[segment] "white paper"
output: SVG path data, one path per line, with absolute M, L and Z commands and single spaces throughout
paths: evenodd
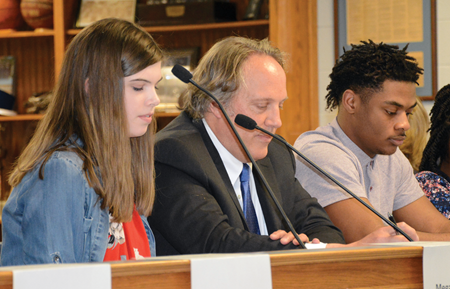
M 2 268 L 13 272 L 13 289 L 45 288 L 46 289 L 58 289 L 62 288 L 69 289 L 95 289 L 111 289 L 111 273 L 110 264 L 106 263 L 102 264 L 75 264 L 41 265 L 33 265 L 10 267 L 6 267 Z
M 327 244 L 328 243 L 323 243 L 321 242 L 317 244 L 309 243 L 305 243 L 306 250 L 307 249 L 322 249 L 326 248 Z
M 207 255 L 202 258 L 195 258 L 191 259 L 191 289 L 207 289 L 205 288 L 225 289 L 233 288 L 234 289 L 244 288 L 249 289 L 253 288 L 264 289 L 272 289 L 271 269 L 270 258 L 268 254 L 227 254 L 225 255 Z

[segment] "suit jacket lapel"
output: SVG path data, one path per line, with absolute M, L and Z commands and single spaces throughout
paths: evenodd
M 287 227 L 283 225 L 282 216 L 278 210 L 269 193 L 265 187 L 255 168 L 253 168 L 253 173 L 260 203 L 263 211 L 266 224 L 269 234 L 281 228 Z M 276 173 L 273 168 L 270 158 L 267 157 L 257 162 L 262 174 L 265 178 L 269 186 L 272 190 L 279 203 L 282 205 L 281 200 L 281 195 L 276 177 Z
M 206 130 L 202 121 L 200 120 L 194 120 L 193 122 L 194 126 L 196 126 L 202 137 L 206 147 L 225 185 L 227 189 L 229 195 L 233 201 L 240 215 L 242 220 L 245 225 L 247 230 L 248 229 L 244 215 L 237 197 L 232 184 L 231 183 L 227 172 L 218 152 L 210 138 Z

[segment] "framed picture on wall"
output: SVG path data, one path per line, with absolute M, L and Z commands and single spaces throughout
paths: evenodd
M 186 88 L 188 84 L 183 82 L 173 75 L 171 71 L 174 65 L 179 64 L 191 72 L 196 66 L 198 61 L 199 51 L 199 46 L 194 48 L 184 48 L 167 50 L 168 57 L 163 61 L 161 70 L 162 74 L 162 79 L 159 84 L 158 95 L 161 101 L 160 105 L 155 108 L 160 111 L 170 112 L 179 111 L 178 108 L 180 106 L 179 97 Z
M 15 73 L 16 65 L 16 60 L 14 56 L 0 56 L 0 115 L 14 116 L 18 114 L 13 110 L 14 106 L 16 93 L 16 71 Z
M 76 24 L 76 27 L 84 27 L 98 20 L 111 17 L 127 20 L 131 22 L 135 22 L 136 0 L 81 0 L 80 9 Z
M 15 74 L 15 57 L 13 56 L 0 56 L 0 90 L 1 90 L 9 94 L 14 96 L 16 95 Z
M 408 54 L 416 59 L 420 67 L 424 68 L 424 74 L 420 76 L 416 90 L 417 95 L 423 100 L 432 100 L 437 91 L 436 37 L 436 0 L 412 0 L 394 1 L 372 0 L 334 0 L 335 20 L 335 52 L 336 60 L 346 50 L 351 50 L 351 44 L 358 44 L 362 41 L 372 40 L 376 43 L 382 42 L 393 45 L 398 45 L 401 50 L 408 44 Z

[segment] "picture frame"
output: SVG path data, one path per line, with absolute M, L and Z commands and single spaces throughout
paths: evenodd
M 0 56 L 0 90 L 1 90 L 11 95 L 15 95 L 16 94 L 15 75 L 15 64 L 16 60 L 14 56 Z
M 368 41 L 370 39 L 377 43 L 382 42 L 392 45 L 398 45 L 401 50 L 408 44 L 407 52 L 418 61 L 420 67 L 424 68 L 424 72 L 419 79 L 419 85 L 416 89 L 417 96 L 424 100 L 434 100 L 437 89 L 436 36 L 436 0 L 414 0 L 385 2 L 382 6 L 380 0 L 363 1 L 355 0 L 334 0 L 335 48 L 335 56 L 337 60 L 344 50 L 351 50 L 351 44 L 358 44 L 360 40 Z
M 81 0 L 80 8 L 78 16 L 76 23 L 76 28 L 81 28 L 85 27 L 98 20 L 112 17 L 127 20 L 131 22 L 135 22 L 136 0 Z
M 173 75 L 171 71 L 174 65 L 177 64 L 181 65 L 190 71 L 193 71 L 198 62 L 199 53 L 200 47 L 195 47 L 193 48 L 186 48 L 166 50 L 167 58 L 163 61 L 161 70 L 162 74 L 162 79 L 158 85 L 158 95 L 161 101 L 161 103 L 155 108 L 159 111 L 172 112 L 178 111 L 179 103 L 179 97 L 186 88 L 188 84 L 183 82 Z
M 0 115 L 12 116 L 17 114 L 14 110 L 15 99 L 16 93 L 16 58 L 13 56 L 8 55 L 4 56 L 0 56 Z
M 192 48 L 188 48 L 172 49 L 166 50 L 168 57 L 162 62 L 162 67 L 168 66 L 172 67 L 176 64 L 178 64 L 189 68 L 191 72 L 196 66 L 198 62 L 199 50 L 201 49 L 198 47 L 194 47 Z

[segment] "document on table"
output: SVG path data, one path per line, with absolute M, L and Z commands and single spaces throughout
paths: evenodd
M 13 289 L 23 289 L 36 288 L 57 289 L 61 288 L 70 289 L 111 289 L 111 271 L 110 264 L 106 263 L 102 264 L 66 264 L 34 265 L 7 267 L 2 267 L 0 271 L 13 271 Z

